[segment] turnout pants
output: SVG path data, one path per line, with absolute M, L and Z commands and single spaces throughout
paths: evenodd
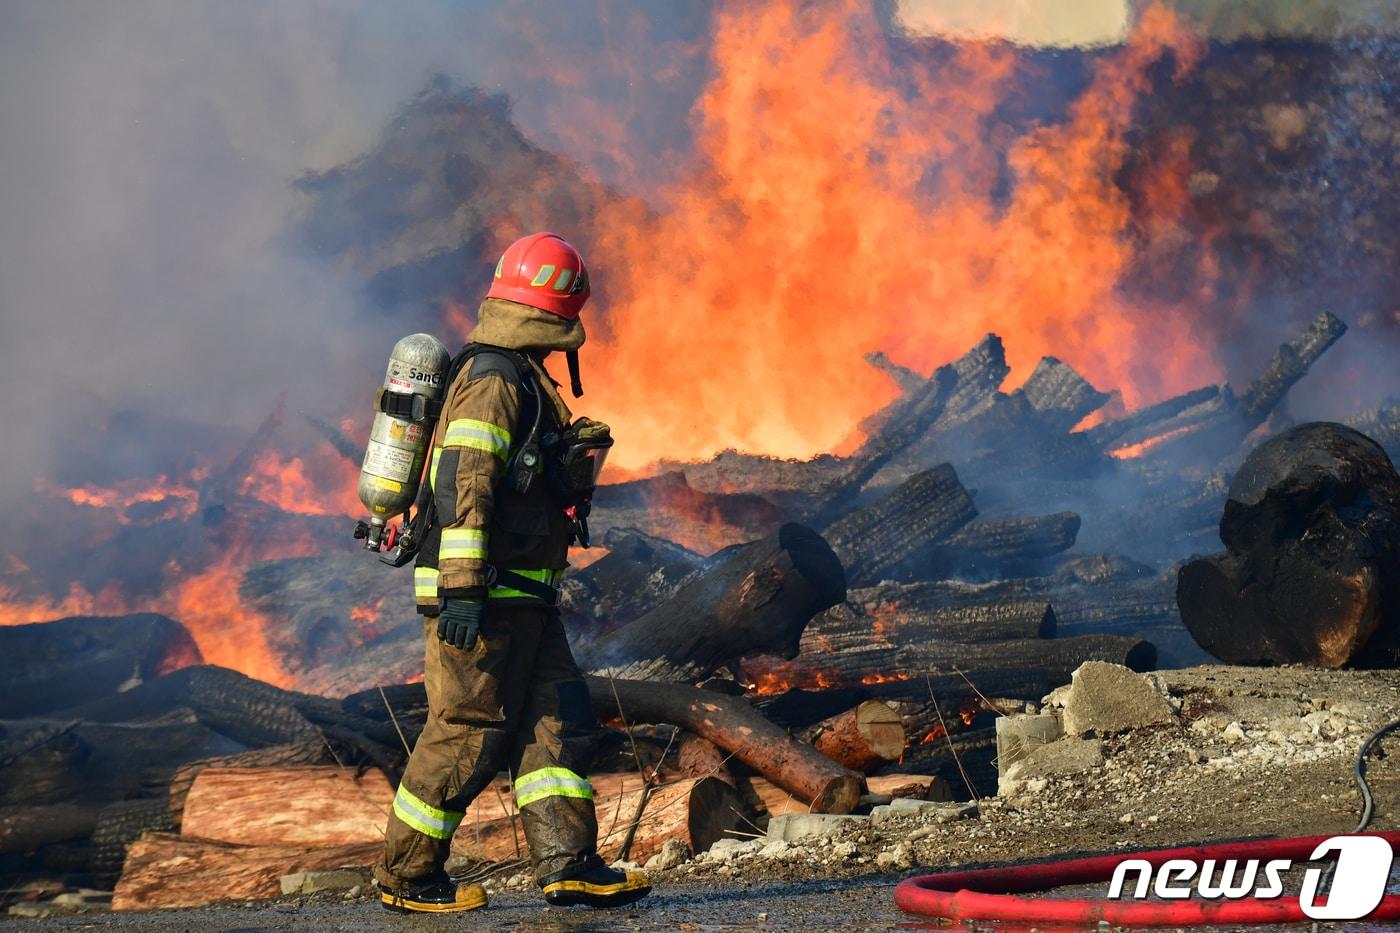
M 451 838 L 468 805 L 502 769 L 510 770 L 535 876 L 542 877 L 595 850 L 597 830 L 591 786 L 586 777 L 598 732 L 588 693 L 571 653 L 557 611 L 537 605 L 490 606 L 477 643 L 469 650 L 458 649 L 437 639 L 435 618 L 425 618 L 426 645 L 425 680 L 429 710 L 426 726 L 412 751 L 388 823 L 384 859 L 375 869 L 376 880 L 394 890 L 440 874 L 449 853 Z

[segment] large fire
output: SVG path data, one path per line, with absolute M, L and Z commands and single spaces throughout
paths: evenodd
M 716 15 L 711 57 L 713 78 L 697 105 L 696 163 L 683 182 L 665 193 L 655 217 L 639 218 L 630 204 L 603 221 L 598 277 L 606 316 L 590 342 L 589 365 L 601 368 L 598 414 L 616 425 L 622 462 L 698 458 L 728 447 L 800 458 L 833 449 L 860 419 L 891 398 L 895 388 L 860 358 L 877 348 L 924 372 L 950 359 L 991 330 L 1009 335 L 1013 379 L 1026 377 L 1040 355 L 1053 353 L 1134 405 L 1217 378 L 1220 370 L 1192 312 L 1127 299 L 1121 287 L 1135 263 L 1154 258 L 1157 240 L 1170 242 L 1186 202 L 1186 168 L 1179 144 L 1135 177 L 1151 221 L 1138 224 L 1117 176 L 1124 170 L 1131 117 L 1157 62 L 1169 61 L 1180 75 L 1196 62 L 1204 45 L 1163 7 L 1146 8 L 1124 46 L 1105 57 L 1063 123 L 1037 129 L 1008 145 L 990 131 L 995 109 L 1007 99 L 1016 50 L 968 41 L 937 67 L 896 56 L 868 2 L 778 3 L 729 3 Z M 997 169 L 1004 159 L 1013 177 L 1007 191 Z
M 307 555 L 317 550 L 313 540 L 282 528 L 262 537 L 254 529 L 238 525 L 226 533 L 215 533 L 161 568 L 159 592 L 151 595 L 131 595 L 119 581 L 107 582 L 96 593 L 73 581 L 62 599 L 28 595 L 13 583 L 0 583 L 0 625 L 13 625 L 77 615 L 112 615 L 139 612 L 159 612 L 178 620 L 189 630 L 205 662 L 228 667 L 281 686 L 292 686 L 295 678 L 269 643 L 270 621 L 246 603 L 241 594 L 245 568 L 255 561 Z M 249 502 L 294 515 L 355 515 L 360 510 L 353 486 L 354 468 L 346 464 L 329 467 L 329 474 L 313 480 L 303 460 L 266 449 L 259 452 L 235 487 Z M 91 485 L 67 489 L 43 478 L 36 483 L 36 493 L 95 511 L 116 526 L 155 525 L 191 519 L 200 506 L 201 486 L 212 471 L 204 464 L 178 480 L 163 475 L 151 483 L 122 482 L 107 488 Z M 373 631 L 378 607 L 365 607 L 351 621 L 367 632 Z M 30 568 L 17 565 L 12 568 L 16 578 L 32 576 Z M 172 662 L 182 665 L 199 661 L 190 656 Z
M 695 107 L 695 153 L 680 182 L 640 203 L 620 198 L 599 218 L 591 255 L 599 290 L 585 360 L 598 385 L 588 407 L 617 428 L 619 466 L 637 470 L 658 460 L 699 458 L 728 447 L 800 458 L 839 448 L 862 418 L 893 398 L 895 387 L 861 357 L 875 349 L 926 373 L 994 330 L 1007 334 L 1014 379 L 1025 377 L 1041 354 L 1056 354 L 1131 406 L 1219 377 L 1212 341 L 1192 312 L 1129 296 L 1128 276 L 1171 255 L 1186 207 L 1189 139 L 1168 140 L 1154 158 L 1127 166 L 1132 114 L 1161 62 L 1182 73 L 1194 66 L 1203 44 L 1162 7 L 1146 8 L 1125 45 L 1105 55 L 1064 120 L 1011 139 L 995 129 L 1023 54 L 1010 46 L 966 40 L 937 60 L 897 51 L 867 0 L 730 2 L 715 12 L 708 83 Z M 240 528 L 238 540 L 214 542 L 165 563 L 159 593 L 132 596 L 116 581 L 91 592 L 74 582 L 62 598 L 39 599 L 16 587 L 0 588 L 0 625 L 77 614 L 159 611 L 187 625 L 205 659 L 284 686 L 295 680 L 268 642 L 268 622 L 239 595 L 248 564 L 314 552 L 308 540 L 254 541 L 258 529 Z M 278 445 L 257 451 L 221 491 L 293 516 L 358 516 L 353 464 Z M 210 470 L 150 482 L 68 488 L 41 481 L 40 493 L 109 516 L 111 528 L 198 521 Z M 733 522 L 690 492 L 663 489 L 661 495 L 690 496 L 686 540 L 709 551 L 734 539 Z M 777 665 L 758 676 L 755 692 L 834 685 L 826 673 L 794 674 Z M 350 621 L 366 635 L 379 631 L 380 605 L 359 606 Z M 1187 288 L 1207 289 L 1214 273 L 1204 250 Z M 447 311 L 454 334 L 469 329 L 463 308 Z M 1119 181 L 1131 167 L 1134 197 Z M 502 241 L 519 232 L 500 220 Z

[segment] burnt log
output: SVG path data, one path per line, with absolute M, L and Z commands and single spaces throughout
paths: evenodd
M 143 613 L 116 617 L 74 617 L 29 625 L 0 627 L 0 679 L 7 685 L 0 697 L 0 718 L 13 719 L 42 715 L 97 700 L 202 660 L 193 638 L 181 624 L 163 615 Z
M 1194 429 L 1164 440 L 1153 448 L 1154 456 L 1169 460 L 1178 458 L 1212 463 L 1237 448 L 1250 433 L 1267 419 L 1292 386 L 1304 377 L 1309 369 L 1348 329 L 1344 322 L 1324 311 L 1305 329 L 1290 340 L 1280 345 L 1265 370 L 1235 399 L 1225 399 L 1232 404 L 1223 405 L 1216 415 Z
M 968 794 L 963 772 L 967 773 L 978 795 L 994 796 L 997 774 L 994 762 L 996 741 L 994 728 L 980 728 L 953 735 L 937 735 L 907 749 L 900 762 L 886 766 L 883 771 L 890 773 L 937 775 L 946 779 L 957 799 L 966 799 Z
M 1100 660 L 1125 665 L 1139 672 L 1155 667 L 1156 651 L 1150 643 L 1130 637 L 1111 635 L 1088 635 L 1079 637 L 988 642 L 973 644 L 947 643 L 888 645 L 875 644 L 824 653 L 804 653 L 793 659 L 747 658 L 740 665 L 744 676 L 755 683 L 776 682 L 805 687 L 852 686 L 885 672 L 962 670 L 975 679 L 979 670 L 1018 668 L 1043 672 L 1053 686 L 1068 682 L 1073 671 L 1086 660 Z
M 929 577 L 944 577 L 956 574 L 990 576 L 1005 576 L 1009 565 L 1013 573 L 1022 566 L 1066 551 L 1074 545 L 1081 526 L 1081 518 L 1073 512 L 1060 512 L 1055 514 L 1024 518 L 970 523 L 931 549 L 923 575 Z
M 1067 432 L 1092 412 L 1097 410 L 1109 401 L 1110 396 L 1096 389 L 1072 367 L 1052 355 L 1042 358 L 1024 385 L 1019 389 L 1046 428 L 1054 432 Z
M 867 440 L 852 459 L 851 467 L 827 486 L 819 498 L 824 504 L 810 515 L 809 521 L 816 527 L 824 527 L 848 510 L 866 484 L 904 450 L 925 436 L 946 410 L 958 387 L 959 373 L 952 364 L 937 369 L 928 380 L 911 393 L 905 395 L 863 422 L 861 428 L 867 433 Z
M 861 791 L 861 776 L 831 761 L 811 747 L 797 741 L 754 711 L 747 701 L 688 686 L 589 677 L 589 686 L 596 714 L 607 717 L 616 716 L 619 703 L 628 722 L 642 721 L 675 724 L 707 739 L 759 773 L 809 803 L 813 812 L 848 813 L 857 805 Z
M 848 582 L 855 586 L 867 586 L 903 572 L 919 572 L 931 548 L 975 517 L 976 508 L 951 465 L 944 464 L 912 476 L 893 491 L 868 506 L 852 511 L 827 528 L 824 534 L 845 568 Z
M 945 711 L 978 701 L 983 696 L 993 700 L 1038 700 L 1049 692 L 1050 683 L 1042 670 L 1017 670 L 982 670 L 966 676 L 955 673 L 934 673 L 912 676 L 900 673 L 877 674 L 878 680 L 868 674 L 866 679 L 872 681 L 855 686 L 813 691 L 796 688 L 755 698 L 754 707 L 777 726 L 793 730 L 800 730 L 865 700 L 877 698 L 896 703 L 938 703 Z
M 53 804 L 0 807 L 0 855 L 26 855 L 56 844 L 91 837 L 101 809 L 98 805 L 84 802 L 69 802 Z
M 615 527 L 632 527 L 707 551 L 770 534 L 784 521 L 784 513 L 768 499 L 752 493 L 705 492 L 691 486 L 684 472 L 676 470 L 648 478 L 600 486 L 595 493 L 590 521 L 594 533 L 602 534 Z
M 1391 403 L 1361 413 L 1348 421 L 1349 426 L 1370 437 L 1382 446 L 1393 461 L 1400 460 L 1400 404 Z
M 323 742 L 327 736 L 334 738 L 340 747 L 351 750 L 354 765 L 365 761 L 390 770 L 407 755 L 393 724 L 347 711 L 340 701 L 279 688 L 231 670 L 214 666 L 195 666 L 175 672 L 96 703 L 74 708 L 70 714 L 92 721 L 115 723 L 156 719 L 180 710 L 190 710 L 201 724 L 250 748 Z
M 866 354 L 865 359 L 873 367 L 889 376 L 893 380 L 900 390 L 901 394 L 908 394 L 918 391 L 925 381 L 917 372 L 894 362 L 882 351 L 876 351 Z
M 144 793 L 161 793 L 161 782 L 150 780 L 158 772 L 168 775 L 184 763 L 206 757 L 242 751 L 243 747 L 184 715 L 148 723 L 80 723 L 14 759 L 10 765 L 0 770 L 0 800 L 16 803 L 57 803 L 74 800 L 97 804 L 118 801 Z
M 797 652 L 802 631 L 813 616 L 841 601 L 847 590 L 841 564 L 824 539 L 804 525 L 787 524 L 765 539 L 732 548 L 717 557 L 715 566 L 648 613 L 613 633 L 607 640 L 582 646 L 576 655 L 581 668 L 621 678 L 695 682 L 727 663 L 750 654 L 762 653 L 792 656 Z
M 584 640 L 604 635 L 637 618 L 671 597 L 690 579 L 707 566 L 706 558 L 679 545 L 632 528 L 613 528 L 608 531 L 601 542 L 609 550 L 605 556 L 565 579 L 561 609 L 573 635 Z
M 900 715 L 886 703 L 878 700 L 869 700 L 846 712 L 820 723 L 809 732 L 807 739 L 818 751 L 840 764 L 854 771 L 865 773 L 899 758 L 903 752 L 906 744 L 905 730 Z
M 90 868 L 97 881 L 105 887 L 114 884 L 121 873 L 129 846 L 146 831 L 172 831 L 176 828 L 167 797 L 157 797 L 111 803 L 99 813 L 92 835 L 92 846 Z
M 1183 623 L 1203 649 L 1230 663 L 1269 664 L 1299 663 L 1334 668 L 1352 663 L 1394 665 L 1400 640 L 1400 477 L 1382 447 L 1364 435 L 1340 424 L 1310 422 L 1261 444 L 1244 462 L 1231 485 L 1219 529 L 1226 553 L 1190 562 L 1180 570 L 1177 593 Z
M 1089 440 L 1103 449 L 1125 447 L 1196 425 L 1234 402 L 1227 386 L 1206 386 L 1165 400 L 1138 410 L 1118 419 L 1107 421 L 1084 432 Z
M 949 602 L 935 607 L 905 605 L 898 601 L 898 587 L 882 587 L 852 592 L 847 603 L 822 613 L 805 630 L 801 644 L 802 652 L 816 654 L 866 646 L 934 642 L 972 643 L 1054 638 L 1057 630 L 1056 614 L 1050 603 L 1042 597 Z

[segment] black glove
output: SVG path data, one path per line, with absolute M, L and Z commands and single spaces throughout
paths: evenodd
M 485 616 L 485 604 L 478 600 L 446 599 L 439 614 L 437 632 L 439 639 L 460 649 L 469 650 L 473 648 L 479 636 L 480 628 Z

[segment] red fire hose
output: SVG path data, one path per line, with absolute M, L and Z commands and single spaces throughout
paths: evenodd
M 1117 865 L 1127 859 L 1140 859 L 1156 867 L 1171 859 L 1260 859 L 1307 860 L 1317 845 L 1332 836 L 1257 839 L 1227 843 L 1100 856 L 997 868 L 947 872 L 906 879 L 895 890 L 896 904 L 906 911 L 949 920 L 1018 921 L 1031 923 L 1093 926 L 1100 921 L 1128 927 L 1153 927 L 1216 924 L 1283 923 L 1310 920 L 1302 911 L 1297 898 L 1157 901 L 1110 900 L 1095 898 L 1052 898 L 1016 896 L 1059 887 L 1109 881 Z M 1377 910 L 1365 919 L 1370 922 L 1400 919 L 1400 895 L 1385 896 Z M 1400 832 L 1369 833 L 1385 839 L 1393 845 L 1400 844 Z

